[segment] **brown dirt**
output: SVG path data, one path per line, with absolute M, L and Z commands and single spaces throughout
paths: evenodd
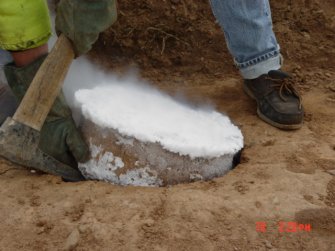
M 143 188 L 119 187 L 100 182 L 64 183 L 59 178 L 40 174 L 21 169 L 4 160 L 0 161 L 0 250 L 60 250 L 64 249 L 89 250 L 296 250 L 335 250 L 334 226 L 335 208 L 335 58 L 335 4 L 333 0 L 287 0 L 271 2 L 275 27 L 285 59 L 285 68 L 293 73 L 303 95 L 306 113 L 303 129 L 292 132 L 284 132 L 271 127 L 259 120 L 256 115 L 254 102 L 245 96 L 241 87 L 241 80 L 226 49 L 222 33 L 214 21 L 207 0 L 120 1 L 120 18 L 116 25 L 101 36 L 91 55 L 94 60 L 101 63 L 108 69 L 121 72 L 129 63 L 138 66 L 142 75 L 164 91 L 183 96 L 195 103 L 207 103 L 228 114 L 241 128 L 245 136 L 245 148 L 242 164 L 224 177 L 208 182 L 200 182 L 165 188 Z M 278 226 L 280 221 L 311 224 L 311 231 L 289 232 L 280 233 Z M 256 222 L 267 222 L 267 233 L 261 233 L 256 231 Z

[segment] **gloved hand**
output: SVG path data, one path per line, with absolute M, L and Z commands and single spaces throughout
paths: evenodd
M 91 50 L 92 46 L 97 40 L 100 33 L 112 25 L 117 20 L 116 0 L 60 0 L 60 1 L 57 7 L 56 24 L 56 29 L 57 33 L 62 33 L 70 39 L 73 43 L 75 52 L 77 57 Z
M 62 93 L 60 93 L 50 111 L 40 133 L 40 141 L 39 145 L 41 150 L 60 161 L 72 167 L 77 167 L 77 162 L 85 162 L 88 156 L 89 151 L 88 148 L 77 129 L 71 115 L 71 111 L 67 105 Z M 8 83 L 17 99 L 21 101 L 40 66 L 43 62 L 46 56 L 43 56 L 35 61 L 31 64 L 21 68 L 17 67 L 13 64 L 7 64 L 4 68 Z

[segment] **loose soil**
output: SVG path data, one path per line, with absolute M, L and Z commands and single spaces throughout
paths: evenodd
M 285 58 L 285 69 L 292 73 L 303 96 L 306 113 L 304 126 L 300 130 L 287 132 L 276 129 L 259 120 L 256 114 L 255 103 L 244 94 L 241 87 L 241 79 L 226 48 L 223 35 L 212 15 L 208 2 L 204 0 L 124 1 L 119 2 L 119 20 L 113 27 L 101 35 L 90 55 L 93 60 L 108 70 L 121 73 L 133 65 L 139 68 L 139 73 L 163 91 L 182 97 L 193 103 L 210 105 L 229 115 L 245 134 L 245 148 L 240 165 L 226 176 L 207 182 L 199 182 L 163 188 L 148 188 L 120 187 L 100 182 L 63 183 L 60 178 L 34 172 L 14 165 L 5 160 L 0 159 L 0 250 L 195 250 L 335 250 L 335 52 L 335 4 L 333 0 L 295 0 L 271 1 L 275 30 Z M 302 231 L 292 231 L 290 222 L 308 225 Z M 256 229 L 266 222 L 266 232 Z

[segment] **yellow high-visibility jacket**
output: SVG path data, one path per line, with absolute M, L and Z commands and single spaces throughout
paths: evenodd
M 5 50 L 16 51 L 24 50 L 34 48 L 42 45 L 46 43 L 51 35 L 51 26 L 48 8 L 47 5 L 46 0 L 0 0 L 0 48 Z

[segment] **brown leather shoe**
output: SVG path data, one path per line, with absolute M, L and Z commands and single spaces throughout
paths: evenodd
M 256 79 L 244 80 L 243 88 L 247 94 L 257 102 L 257 112 L 260 118 L 271 125 L 281 129 L 288 130 L 298 129 L 302 127 L 304 112 L 300 95 L 293 85 L 290 76 L 286 73 L 279 70 L 273 70 L 266 74 L 262 75 Z

